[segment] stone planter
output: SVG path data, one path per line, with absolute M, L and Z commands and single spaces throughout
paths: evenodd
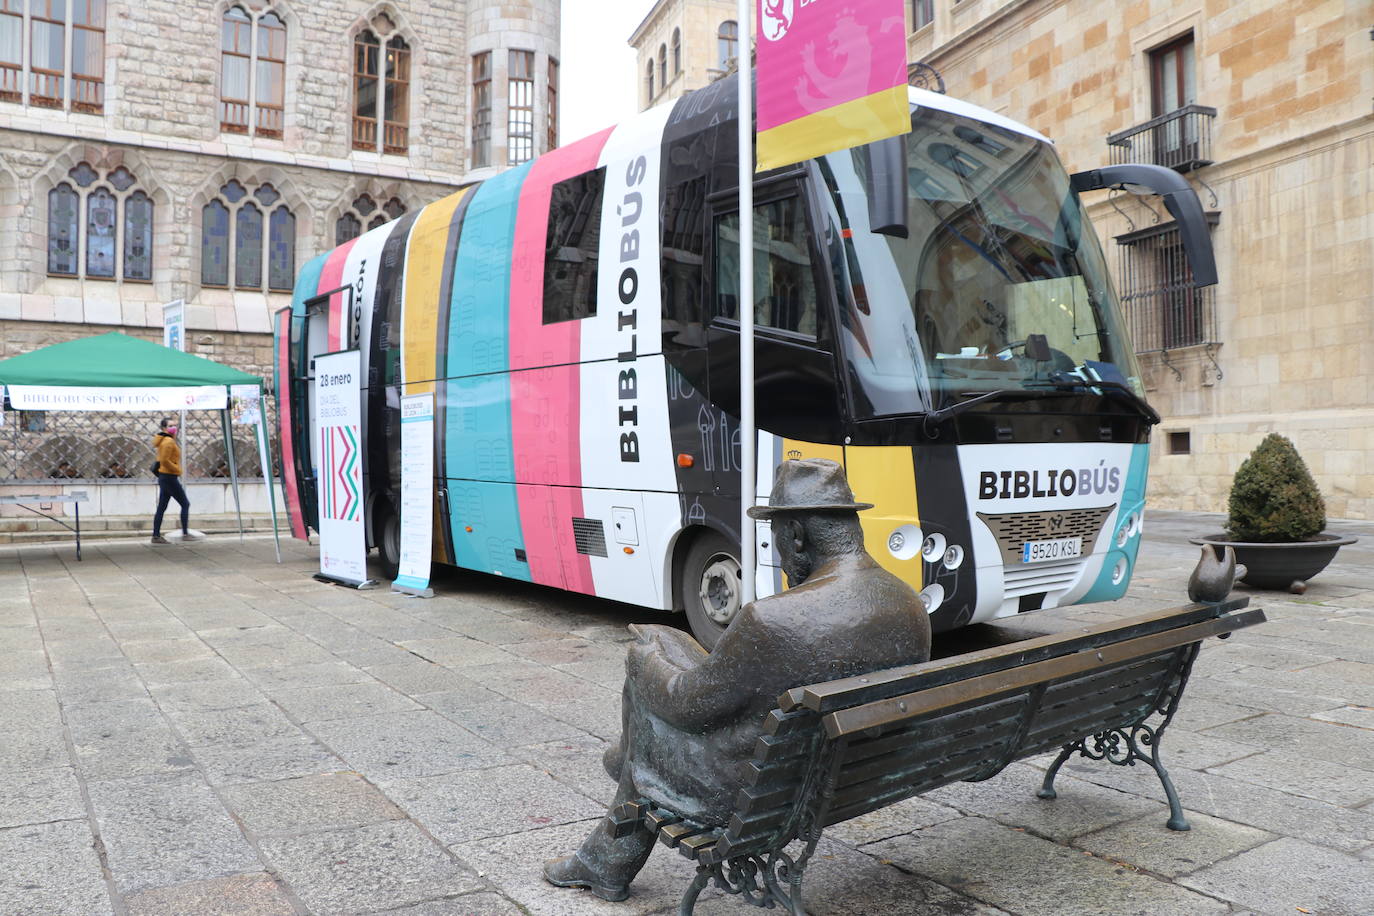
M 1192 544 L 1233 548 L 1238 562 L 1246 566 L 1247 572 L 1239 580 L 1256 588 L 1274 590 L 1289 590 L 1299 594 L 1306 590 L 1306 581 L 1321 572 L 1334 558 L 1339 548 L 1356 542 L 1357 537 L 1328 534 L 1319 534 L 1303 541 L 1272 543 L 1251 543 L 1230 541 L 1224 533 L 1189 539 Z

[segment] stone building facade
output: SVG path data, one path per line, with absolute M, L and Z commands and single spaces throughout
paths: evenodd
M 735 0 L 659 0 L 630 37 L 628 42 L 637 52 L 637 77 L 639 84 L 639 109 L 644 110 L 676 98 L 688 91 L 702 87 L 733 69 L 738 55 L 738 6 Z
M 313 256 L 338 244 L 341 220 L 351 213 L 363 223 L 409 210 L 509 166 L 508 52 L 531 52 L 532 156 L 548 149 L 550 63 L 558 61 L 558 0 L 389 2 L 362 0 L 239 0 L 215 3 L 180 0 L 80 0 L 104 12 L 103 98 L 97 111 L 83 111 L 76 88 L 55 103 L 34 90 L 37 51 L 21 40 L 24 60 L 13 81 L 30 91 L 0 97 L 0 319 L 109 327 L 160 327 L 162 302 L 185 299 L 189 332 L 270 332 L 269 314 L 289 303 L 289 284 L 277 282 Z M 278 112 L 265 118 L 273 100 L 263 99 L 246 129 L 225 108 L 225 15 L 237 8 L 256 24 L 273 14 L 285 29 Z M 381 150 L 358 135 L 356 51 L 364 31 L 403 41 L 408 62 L 408 111 L 397 115 L 404 140 Z M 266 252 L 244 281 L 208 282 L 204 266 L 206 204 L 221 199 L 235 221 L 248 202 L 262 213 L 256 232 L 271 241 L 271 213 L 285 207 L 294 223 L 290 252 Z M 127 199 L 142 192 L 151 202 L 151 269 L 134 274 L 92 263 L 90 198 L 102 189 L 115 199 L 115 263 L 126 269 Z M 492 53 L 489 164 L 473 164 L 471 59 Z M 75 263 L 51 263 L 51 192 L 60 185 L 77 192 Z M 249 59 L 261 74 L 266 53 L 253 44 Z M 0 60 L 0 90 L 11 85 Z M 269 184 L 270 205 L 256 193 Z M 266 46 L 259 27 L 249 38 Z
M 1212 218 L 1220 284 L 1204 295 L 1188 293 L 1169 245 L 1168 216 L 1156 200 L 1098 192 L 1089 205 L 1130 315 L 1150 400 L 1164 418 L 1151 449 L 1151 502 L 1158 507 L 1223 512 L 1232 474 L 1268 431 L 1291 437 L 1316 477 L 1332 517 L 1374 518 L 1374 354 L 1369 345 L 1374 314 L 1374 38 L 1369 6 L 1336 0 L 1137 0 L 1106 4 L 1089 0 L 914 0 L 909 6 L 908 60 L 928 63 L 940 72 L 950 93 L 1022 121 L 1053 138 L 1071 172 L 1117 161 L 1155 161 L 1178 168 L 1192 183 Z
M 186 302 L 187 348 L 269 376 L 270 315 L 289 304 L 295 270 L 313 256 L 358 233 L 557 145 L 559 0 L 77 0 L 67 4 L 0 0 L 0 329 L 6 354 L 111 329 L 145 336 L 162 325 L 162 304 L 179 298 Z

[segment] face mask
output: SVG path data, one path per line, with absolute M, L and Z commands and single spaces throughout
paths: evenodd
M 177 426 L 170 426 L 165 429 L 167 434 L 173 436 L 177 434 L 178 428 Z

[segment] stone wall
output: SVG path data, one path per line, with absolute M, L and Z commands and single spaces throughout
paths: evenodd
M 643 110 L 676 98 L 691 90 L 701 88 L 720 76 L 717 36 L 721 22 L 737 18 L 737 4 L 732 0 L 662 0 L 650 12 L 628 41 L 637 50 L 637 65 L 634 76 L 638 85 L 639 108 Z M 676 73 L 673 66 L 672 35 L 675 29 L 680 29 L 682 45 L 682 73 Z M 667 49 L 669 81 L 664 86 L 659 82 L 658 50 L 661 45 Z M 655 63 L 655 93 L 652 99 L 647 95 L 646 68 L 651 60 Z
M 1212 128 L 1212 164 L 1189 174 L 1206 208 L 1220 213 L 1213 235 L 1221 281 L 1215 292 L 1220 346 L 1210 353 L 1199 347 L 1142 355 L 1149 399 L 1165 418 L 1152 448 L 1151 501 L 1158 507 L 1223 512 L 1232 473 L 1268 431 L 1291 437 L 1313 470 L 1333 517 L 1374 518 L 1374 357 L 1369 353 L 1370 277 L 1374 275 L 1374 133 L 1374 49 L 1367 12 L 1340 0 L 1280 4 L 1274 0 L 1146 0 L 1117 4 L 1072 0 L 966 0 L 956 5 L 936 1 L 936 22 L 909 35 L 909 59 L 932 63 L 943 75 L 950 93 L 1022 121 L 1052 138 L 1071 172 L 1111 161 L 1105 137 L 1151 119 L 1148 51 L 1191 30 L 1195 40 L 1198 104 L 1218 109 Z M 1090 198 L 1090 211 L 1112 265 L 1118 260 L 1113 237 L 1159 219 L 1142 204 L 1118 199 L 1114 208 L 1100 193 Z M 1168 431 L 1190 433 L 1190 454 L 1168 455 Z

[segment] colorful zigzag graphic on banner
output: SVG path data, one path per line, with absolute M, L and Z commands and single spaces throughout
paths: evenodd
M 360 518 L 361 488 L 359 433 L 357 426 L 328 426 L 320 428 L 322 466 L 327 476 L 321 491 L 321 513 L 324 518 L 342 521 L 356 521 Z

